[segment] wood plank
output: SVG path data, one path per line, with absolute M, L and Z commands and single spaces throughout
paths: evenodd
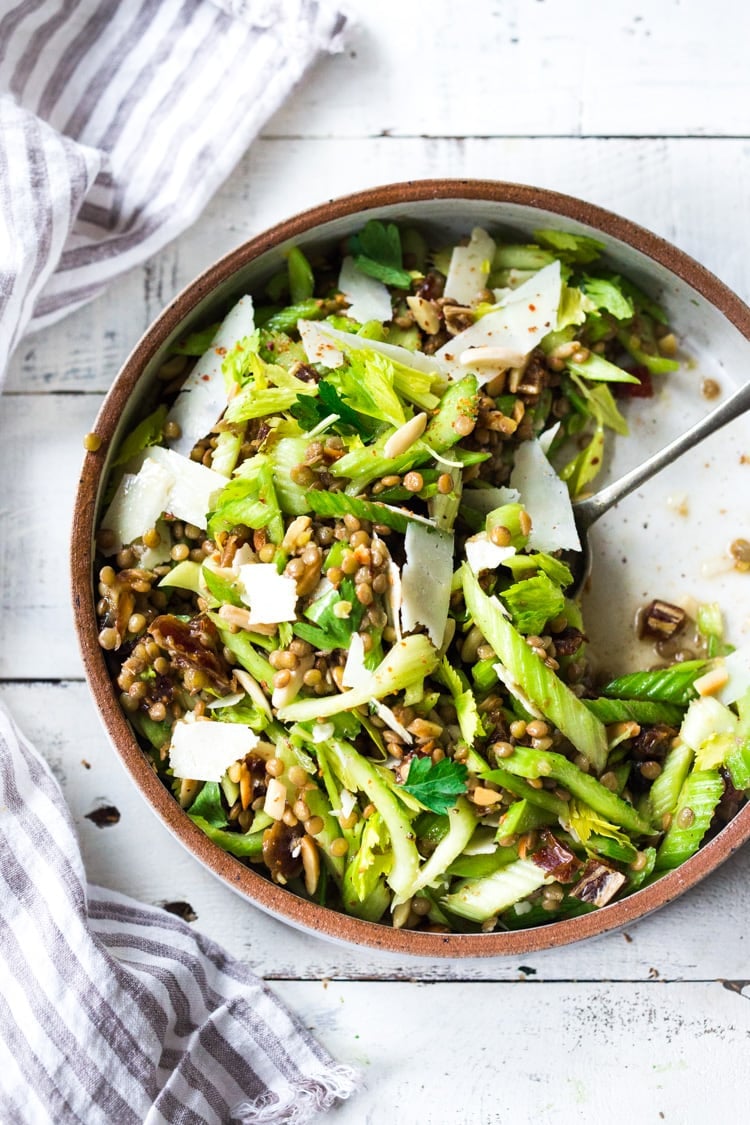
M 92 427 L 100 395 L 4 395 L 0 415 L 0 480 L 7 481 L 0 506 L 4 533 L 0 538 L 0 602 L 3 624 L 0 651 L 0 677 L 21 678 L 81 676 L 82 670 L 73 628 L 68 572 L 69 531 L 75 490 L 84 454 L 82 438 Z
M 451 3 L 405 4 L 397 0 L 355 0 L 346 5 L 357 21 L 345 53 L 320 62 L 267 127 L 267 134 L 299 136 L 424 135 L 460 136 L 535 135 L 745 135 L 748 70 L 743 47 L 750 29 L 747 7 L 725 0 L 706 5 L 697 0 L 666 0 L 649 4 L 618 0 L 596 5 L 586 0 L 569 0 L 564 4 L 525 0 L 486 0 L 464 11 Z
M 24 341 L 10 365 L 7 387 L 13 390 L 106 390 L 131 347 L 159 311 L 188 282 L 224 252 L 285 217 L 325 199 L 380 183 L 418 177 L 477 177 L 525 182 L 568 192 L 617 211 L 667 237 L 718 274 L 743 297 L 750 297 L 750 260 L 744 249 L 750 240 L 750 214 L 736 203 L 750 194 L 750 144 L 738 140 L 450 139 L 384 137 L 370 140 L 268 140 L 257 142 L 210 204 L 199 222 L 152 260 L 119 280 L 100 298 L 61 323 Z
M 321 985 L 291 981 L 275 988 L 337 1059 L 360 1068 L 363 1090 L 335 1110 L 337 1125 L 414 1125 L 498 1125 L 537 1122 L 547 1125 L 644 1122 L 678 1122 L 687 1125 L 716 1120 L 745 1081 L 750 1015 L 749 999 L 715 983 L 658 985 L 550 985 L 469 983 L 464 985 L 359 983 Z
M 259 912 L 203 869 L 179 844 L 149 810 L 112 750 L 83 683 L 0 685 L 0 697 L 47 759 L 65 794 L 78 831 L 89 879 L 151 903 L 188 902 L 198 916 L 196 926 L 269 978 L 373 978 L 432 981 L 437 980 L 553 981 L 557 980 L 742 979 L 747 978 L 746 921 L 750 897 L 750 847 L 736 855 L 693 891 L 623 933 L 610 934 L 582 945 L 512 958 L 431 961 L 398 957 L 361 948 L 334 945 L 295 930 Z M 122 814 L 118 824 L 101 829 L 86 815 L 104 805 L 114 805 Z

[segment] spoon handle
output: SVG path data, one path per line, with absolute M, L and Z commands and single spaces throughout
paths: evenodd
M 575 520 L 580 532 L 584 532 L 607 511 L 640 485 L 709 436 L 750 408 L 750 381 L 742 386 L 711 412 L 681 435 L 616 481 L 601 490 L 592 496 L 574 503 Z

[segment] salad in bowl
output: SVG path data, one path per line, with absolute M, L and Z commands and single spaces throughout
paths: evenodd
M 200 831 L 219 848 L 296 895 L 368 922 L 440 934 L 521 930 L 600 910 L 659 879 L 691 857 L 739 808 L 750 785 L 750 674 L 747 654 L 725 644 L 720 611 L 709 602 L 692 617 L 667 596 L 644 607 L 641 625 L 663 654 L 656 665 L 609 680 L 597 674 L 578 600 L 571 597 L 571 561 L 580 547 L 573 502 L 593 490 L 612 441 L 628 440 L 624 399 L 651 395 L 655 382 L 676 377 L 678 343 L 661 307 L 630 278 L 613 269 L 596 238 L 544 226 L 523 240 L 474 225 L 457 244 L 410 225 L 375 218 L 327 249 L 289 248 L 282 268 L 234 302 L 222 318 L 175 340 L 160 367 L 151 402 L 114 452 L 96 537 L 99 638 L 122 709 L 161 781 Z

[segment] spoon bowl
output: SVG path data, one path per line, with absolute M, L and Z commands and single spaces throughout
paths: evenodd
M 722 403 L 702 419 L 630 471 L 596 493 L 573 503 L 574 518 L 581 542 L 581 552 L 570 552 L 566 559 L 574 580 L 568 589 L 568 596 L 575 598 L 582 593 L 591 574 L 593 562 L 589 532 L 594 523 L 634 490 L 717 431 L 747 411 L 750 406 L 750 382 L 736 390 Z

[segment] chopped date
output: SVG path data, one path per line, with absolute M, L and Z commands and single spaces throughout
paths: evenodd
M 557 656 L 573 656 L 580 648 L 587 638 L 583 632 L 571 626 L 567 626 L 564 630 L 559 633 L 555 633 L 553 639 Z
M 197 920 L 198 915 L 190 904 L 185 901 L 174 901 L 172 902 L 167 902 L 163 904 L 163 909 L 189 923 Z
M 616 397 L 643 398 L 648 398 L 653 397 L 654 392 L 651 374 L 644 365 L 639 365 L 629 369 L 629 373 L 635 376 L 639 379 L 639 383 L 618 383 L 614 384 Z
M 304 829 L 300 824 L 290 828 L 282 821 L 277 821 L 263 833 L 262 850 L 263 859 L 274 881 L 284 883 L 300 875 L 303 869 L 300 847 Z
M 640 620 L 642 634 L 662 639 L 673 637 L 683 628 L 687 620 L 687 614 L 681 607 L 655 598 L 645 609 Z
M 121 815 L 119 811 L 115 806 L 107 805 L 95 809 L 84 816 L 99 828 L 107 827 L 115 825 L 120 821 Z
M 531 857 L 533 862 L 561 883 L 572 882 L 581 867 L 581 862 L 570 849 L 563 844 L 551 831 L 546 829 L 541 832 L 542 846 L 535 851 Z
M 661 762 L 665 758 L 677 733 L 676 728 L 663 724 L 658 724 L 648 727 L 643 727 L 640 732 L 631 742 L 631 754 L 638 761 L 656 760 Z
M 585 865 L 580 880 L 570 892 L 571 896 L 581 901 L 599 907 L 606 905 L 618 892 L 626 881 L 626 875 L 599 860 L 590 859 Z
M 217 650 L 219 646 L 219 635 L 213 623 L 202 614 L 185 623 L 171 615 L 161 615 L 152 622 L 148 630 L 155 642 L 169 653 L 173 665 L 183 671 L 190 669 L 200 670 L 221 694 L 228 694 L 232 689 L 233 675 L 230 667 Z
M 713 825 L 722 826 L 730 821 L 737 813 L 744 802 L 745 797 L 744 792 L 735 788 L 728 770 L 722 766 L 720 770 L 724 785 L 724 792 L 715 811 Z

